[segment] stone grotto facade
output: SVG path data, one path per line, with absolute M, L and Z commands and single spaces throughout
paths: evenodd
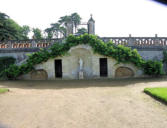
M 27 74 L 20 77 L 20 79 L 33 80 L 39 80 L 43 79 L 44 80 L 49 79 L 47 80 L 64 79 L 84 79 L 105 78 L 116 78 L 137 77 L 141 77 L 143 73 L 142 72 L 141 70 L 140 70 L 132 64 L 122 64 L 124 63 L 117 64 L 117 63 L 113 58 L 104 56 L 99 54 L 95 54 L 92 49 L 89 45 L 77 45 L 79 46 L 72 47 L 68 52 L 68 54 L 62 57 L 57 57 L 53 59 L 50 59 L 46 62 L 40 63 L 42 64 L 35 65 L 35 71 L 33 71 Z

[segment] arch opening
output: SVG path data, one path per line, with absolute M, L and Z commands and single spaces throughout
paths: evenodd
M 134 72 L 131 68 L 125 67 L 118 67 L 115 72 L 115 77 L 118 78 L 127 78 L 134 77 Z
M 48 78 L 48 73 L 43 69 L 37 69 L 39 70 L 35 70 L 31 72 L 31 79 L 34 80 L 47 80 Z

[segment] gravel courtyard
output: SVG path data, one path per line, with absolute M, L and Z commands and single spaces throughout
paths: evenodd
M 167 127 L 167 106 L 153 99 L 149 96 L 143 93 L 143 89 L 146 87 L 160 86 L 167 87 L 167 78 L 163 78 L 159 79 L 139 79 L 101 80 L 84 80 L 60 81 L 62 80 L 54 81 L 0 81 L 0 87 L 10 88 L 10 92 L 4 94 L 0 94 L 0 128 L 163 128 Z

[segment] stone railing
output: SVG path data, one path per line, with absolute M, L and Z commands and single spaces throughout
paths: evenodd
M 6 48 L 11 49 L 20 48 L 18 49 L 23 48 L 45 48 L 56 42 L 62 42 L 62 39 L 53 39 L 47 40 L 49 39 L 45 39 L 41 40 L 23 40 L 17 41 L 13 40 L 9 41 L 0 42 L 0 49 L 4 49 Z
M 167 37 L 156 37 L 158 36 L 152 37 L 134 37 L 128 36 L 130 37 L 99 37 L 105 42 L 111 41 L 116 45 L 124 45 L 129 47 L 140 48 L 166 48 L 167 50 Z M 45 40 L 28 40 L 12 41 L 0 42 L 0 49 L 23 49 L 41 48 L 45 48 L 51 46 L 53 43 L 58 42 L 63 42 L 63 39 L 52 39 L 48 40 L 44 39 Z
M 164 48 L 166 47 L 167 49 L 167 37 L 133 37 L 129 36 L 131 37 L 102 37 L 101 39 L 105 42 L 112 41 L 114 44 L 119 45 L 123 45 L 131 47 L 144 48 L 152 48 L 156 47 L 155 48 L 159 47 Z
M 101 37 L 100 39 L 104 41 L 105 42 L 112 41 L 114 44 L 119 45 L 119 44 L 122 45 L 128 45 L 129 41 L 129 38 L 127 37 Z

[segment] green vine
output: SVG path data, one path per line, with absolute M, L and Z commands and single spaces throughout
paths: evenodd
M 9 66 L 10 65 L 15 63 L 16 59 L 12 57 L 0 57 L 0 72 L 3 71 L 3 70 L 8 68 Z
M 163 53 L 163 63 L 166 63 L 167 65 L 167 51 L 164 50 Z
M 165 49 L 163 52 L 163 61 L 162 61 L 164 64 L 165 70 L 166 75 L 167 74 L 167 70 L 166 72 L 167 66 L 167 51 Z
M 92 47 L 94 52 L 102 55 L 114 58 L 118 63 L 132 63 L 136 66 L 141 69 L 143 69 L 144 73 L 148 75 L 161 75 L 162 73 L 162 62 L 156 61 L 150 61 L 152 60 L 147 61 L 143 60 L 141 56 L 138 53 L 136 49 L 132 50 L 131 48 L 120 45 L 116 46 L 111 41 L 106 43 L 105 43 L 96 36 L 87 34 L 83 34 L 85 35 L 77 36 L 71 35 L 66 39 L 66 43 L 60 43 L 58 42 L 53 44 L 53 45 L 49 50 L 43 49 L 30 55 L 26 63 L 21 65 L 22 66 L 12 65 L 7 69 L 0 73 L 0 77 L 4 76 L 9 79 L 15 79 L 20 75 L 25 74 L 33 70 L 34 69 L 34 65 L 39 64 L 43 62 L 46 62 L 49 58 L 53 58 L 64 55 L 69 51 L 71 47 L 76 46 L 80 44 L 88 44 Z

